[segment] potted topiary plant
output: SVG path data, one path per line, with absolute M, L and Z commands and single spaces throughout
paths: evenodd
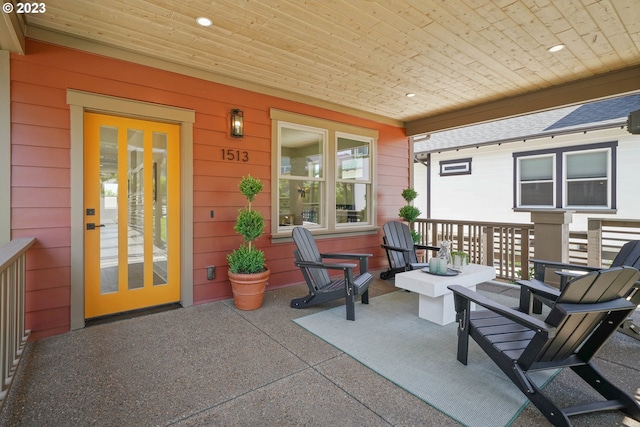
M 402 191 L 402 196 L 408 204 L 399 209 L 399 217 L 408 222 L 414 244 L 419 244 L 421 235 L 413 229 L 413 224 L 421 213 L 420 209 L 412 205 L 412 201 L 417 197 L 418 193 L 412 188 L 407 188 Z M 427 251 L 423 249 L 419 249 L 415 251 L 418 259 L 423 261 Z
M 420 209 L 416 207 L 411 204 L 413 200 L 417 197 L 418 193 L 412 188 L 407 188 L 402 191 L 402 196 L 408 204 L 399 209 L 399 216 L 403 219 L 409 223 L 409 227 L 411 228 L 411 232 L 414 243 L 419 243 L 420 239 L 420 235 L 413 229 L 413 224 L 418 217 L 421 213 Z
M 244 237 L 244 241 L 240 246 L 227 256 L 229 267 L 228 277 L 231 283 L 236 307 L 242 310 L 253 310 L 262 306 L 266 285 L 268 281 L 270 272 L 265 263 L 265 255 L 263 251 L 255 247 L 255 240 L 262 235 L 265 226 L 264 219 L 259 211 L 252 209 L 252 203 L 258 193 L 262 191 L 263 185 L 259 179 L 249 175 L 242 178 L 239 184 L 240 191 L 248 201 L 248 205 L 239 211 L 234 230 Z

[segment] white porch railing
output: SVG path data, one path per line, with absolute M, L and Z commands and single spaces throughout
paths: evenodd
M 25 329 L 26 270 L 26 251 L 35 243 L 36 238 L 19 238 L 11 241 L 0 248 L 0 382 L 0 409 L 4 402 L 19 362 L 30 332 Z

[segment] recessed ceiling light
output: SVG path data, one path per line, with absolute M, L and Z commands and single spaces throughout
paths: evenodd
M 212 25 L 212 20 L 208 18 L 204 17 L 197 17 L 196 20 L 197 24 L 203 26 L 203 27 L 207 27 Z
M 565 45 L 563 44 L 559 44 L 548 48 L 548 52 L 553 53 L 557 52 L 563 49 L 564 49 Z
M 416 94 L 414 93 L 407 93 L 406 96 L 407 97 L 411 98 L 416 96 Z

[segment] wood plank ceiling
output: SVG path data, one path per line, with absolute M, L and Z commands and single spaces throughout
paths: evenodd
M 577 98 L 640 90 L 640 8 L 637 0 L 252 0 L 46 0 L 46 13 L 24 15 L 27 37 L 56 41 L 83 40 L 138 53 L 219 77 L 233 84 L 278 91 L 288 97 L 407 124 L 413 133 L 431 129 L 430 119 L 477 109 L 488 110 L 492 103 L 503 102 L 502 116 L 529 96 L 568 86 L 573 95 L 560 91 L 552 101 L 555 105 L 585 100 Z M 590 95 L 576 95 L 581 89 L 569 85 L 606 75 L 613 81 L 624 81 L 621 85 L 599 84 L 608 88 Z M 200 16 L 210 17 L 214 24 L 208 28 L 197 26 L 194 19 Z M 552 54 L 546 49 L 562 43 L 567 48 Z M 412 99 L 406 93 L 416 93 Z

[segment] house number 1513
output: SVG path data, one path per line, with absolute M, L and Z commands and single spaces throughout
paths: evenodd
M 228 161 L 249 162 L 249 155 L 248 151 L 231 149 L 225 149 L 221 149 L 222 153 L 222 160 Z

